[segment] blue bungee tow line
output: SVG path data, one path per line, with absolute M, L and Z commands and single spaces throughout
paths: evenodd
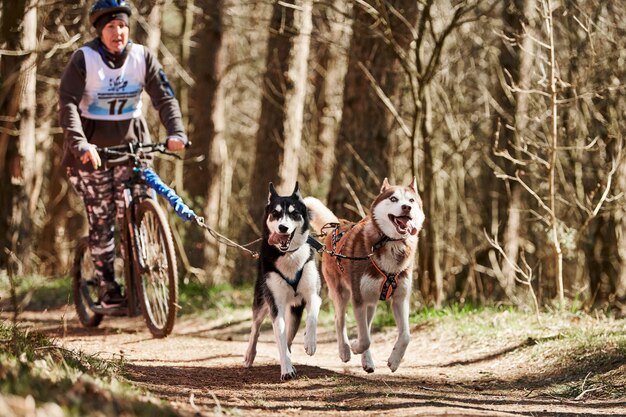
M 186 221 L 193 220 L 195 223 L 204 228 L 217 240 L 230 246 L 239 248 L 249 253 L 254 258 L 258 258 L 258 253 L 247 248 L 231 240 L 220 234 L 205 224 L 203 217 L 197 215 L 189 206 L 185 204 L 181 197 L 177 195 L 175 191 L 164 183 L 158 175 L 150 168 L 142 169 L 145 182 L 160 195 L 164 197 L 179 217 Z M 246 246 L 257 242 L 255 241 L 246 245 Z
M 172 207 L 178 216 L 182 218 L 185 221 L 193 220 L 197 222 L 203 222 L 203 219 L 194 212 L 190 207 L 185 204 L 180 196 L 178 196 L 174 190 L 166 185 L 156 173 L 150 168 L 144 168 L 143 171 L 144 178 L 147 184 L 152 188 L 160 195 L 164 197 Z

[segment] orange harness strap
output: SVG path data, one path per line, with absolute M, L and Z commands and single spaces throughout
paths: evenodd
M 399 273 L 389 273 L 387 274 L 381 270 L 379 266 L 374 262 L 373 258 L 370 258 L 371 262 L 379 273 L 385 278 L 381 284 L 381 290 L 379 300 L 384 301 L 389 299 L 393 293 L 397 286 L 397 282 L 396 278 Z

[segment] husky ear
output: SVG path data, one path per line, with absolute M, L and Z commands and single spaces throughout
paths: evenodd
M 300 184 L 296 181 L 294 189 L 292 195 L 300 199 L 302 198 L 300 191 L 299 185 Z
M 390 187 L 390 185 L 388 181 L 387 177 L 385 177 L 380 191 L 381 193 L 385 191 L 386 189 Z
M 273 196 L 277 196 L 278 195 L 274 186 L 272 182 L 270 182 L 269 185 L 269 192 L 270 190 L 268 197 L 268 204 Z
M 411 188 L 415 191 L 416 195 L 418 193 L 417 186 L 416 177 L 414 176 L 409 186 Z

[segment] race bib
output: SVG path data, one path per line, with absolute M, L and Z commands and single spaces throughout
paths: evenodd
M 141 94 L 143 90 L 146 69 L 144 51 L 143 47 L 136 46 L 131 49 L 123 66 L 119 68 L 114 69 L 107 66 L 98 52 L 88 47 L 81 48 L 85 57 L 86 75 L 85 89 L 79 106 L 83 117 L 100 120 L 125 120 L 141 116 L 142 107 Z

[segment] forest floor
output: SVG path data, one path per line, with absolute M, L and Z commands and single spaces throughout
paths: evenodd
M 413 325 L 411 343 L 398 371 L 392 373 L 385 365 L 395 339 L 395 327 L 384 327 L 373 335 L 372 352 L 377 368 L 372 375 L 361 370 L 359 356 L 345 364 L 338 357 L 331 312 L 321 317 L 316 355 L 307 357 L 302 346 L 303 328 L 299 331 L 293 346 L 293 361 L 298 373 L 297 379 L 281 383 L 278 353 L 268 319 L 264 324 L 254 365 L 245 369 L 243 361 L 250 325 L 250 311 L 241 309 L 226 311 L 211 319 L 197 315 L 184 315 L 178 319 L 172 335 L 164 339 L 152 339 L 141 318 L 105 318 L 98 329 L 81 328 L 71 305 L 43 311 L 22 311 L 19 326 L 43 332 L 64 348 L 75 349 L 107 359 L 124 360 L 124 376 L 133 384 L 168 402 L 183 416 L 209 416 L 222 415 L 271 417 L 278 416 L 501 416 L 514 415 L 539 416 L 626 416 L 626 325 L 625 321 L 572 314 L 536 321 L 533 315 L 504 311 L 480 312 L 448 317 L 434 317 Z

